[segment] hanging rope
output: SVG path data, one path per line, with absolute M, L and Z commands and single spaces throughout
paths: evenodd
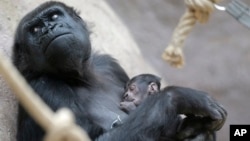
M 15 93 L 17 97 L 22 105 L 26 110 L 34 119 L 47 133 L 46 138 L 45 136 L 45 141 L 90 141 L 88 136 L 79 126 L 75 125 L 73 116 L 72 112 L 67 109 L 62 109 L 58 111 L 55 115 L 52 110 L 38 97 L 33 90 L 27 83 L 10 61 L 5 57 L 0 50 L 0 72 L 6 80 Z
M 185 2 L 188 8 L 185 13 L 180 20 L 173 34 L 172 41 L 171 39 L 170 43 L 162 55 L 162 58 L 168 62 L 169 62 L 171 66 L 173 66 L 177 68 L 181 68 L 184 64 L 184 58 L 182 49 L 184 44 L 184 42 L 190 32 L 193 28 L 196 22 L 197 21 L 201 23 L 206 23 L 208 20 L 211 13 L 214 9 L 214 4 L 218 3 L 221 0 L 185 0 Z

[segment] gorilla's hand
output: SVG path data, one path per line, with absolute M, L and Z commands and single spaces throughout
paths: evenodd
M 215 131 L 220 129 L 223 126 L 226 119 L 227 113 L 225 109 L 219 104 L 210 96 L 204 92 L 195 90 L 194 89 L 179 87 L 172 86 L 164 89 L 163 91 L 167 92 L 167 94 L 170 98 L 170 101 L 176 109 L 177 114 L 185 114 L 188 118 L 191 114 L 191 116 L 205 118 L 210 119 L 206 121 L 208 122 L 206 129 L 211 131 Z
M 178 128 L 176 136 L 176 139 L 181 141 L 185 139 L 185 141 L 198 141 L 202 140 L 207 141 L 214 141 L 215 137 L 215 134 L 210 125 L 212 123 L 212 119 L 211 119 L 208 117 L 197 117 L 190 115 L 189 115 L 181 121 L 181 123 Z

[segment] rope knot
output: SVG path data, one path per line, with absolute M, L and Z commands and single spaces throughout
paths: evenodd
M 165 53 L 162 56 L 165 60 L 169 62 L 171 66 L 173 66 L 177 68 L 181 68 L 183 65 L 184 63 L 183 59 L 184 61 L 183 56 L 183 50 L 182 52 L 181 48 L 176 48 L 172 45 L 169 45 L 168 48 L 165 49 Z
M 186 6 L 187 4 L 188 9 L 182 17 L 179 22 L 173 34 L 172 40 L 171 40 L 169 45 L 165 50 L 162 56 L 163 59 L 170 63 L 170 65 L 174 66 L 175 67 L 180 68 L 182 67 L 184 63 L 183 54 L 182 48 L 184 44 L 184 42 L 190 32 L 193 28 L 197 20 L 201 23 L 206 23 L 208 20 L 211 13 L 214 9 L 214 4 L 220 1 L 221 0 L 185 0 Z
M 201 23 L 206 23 L 208 20 L 210 16 L 210 15 L 214 9 L 214 4 L 220 0 L 185 0 L 185 2 L 191 12 L 195 12 L 194 13 L 196 20 L 197 20 Z

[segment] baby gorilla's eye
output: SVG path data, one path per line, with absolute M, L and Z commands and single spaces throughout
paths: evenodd
M 132 91 L 134 91 L 135 90 L 135 86 L 133 85 L 128 88 Z
M 56 20 L 59 16 L 58 14 L 53 14 L 51 17 L 52 20 Z

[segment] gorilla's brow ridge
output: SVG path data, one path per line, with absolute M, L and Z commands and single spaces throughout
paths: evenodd
M 58 12 L 62 10 L 58 7 L 51 7 L 47 9 L 45 9 L 40 13 L 31 18 L 28 22 L 24 24 L 24 27 L 25 29 L 30 27 L 41 22 L 41 19 L 44 17 L 46 17 L 50 14 L 54 12 Z
M 41 19 L 39 17 L 35 17 L 33 18 L 23 26 L 26 28 L 27 28 L 31 26 L 39 23 Z
M 48 15 L 52 13 L 62 11 L 60 10 L 63 10 L 58 7 L 50 7 L 52 8 L 46 9 L 42 12 L 40 16 L 43 17 L 47 17 Z

